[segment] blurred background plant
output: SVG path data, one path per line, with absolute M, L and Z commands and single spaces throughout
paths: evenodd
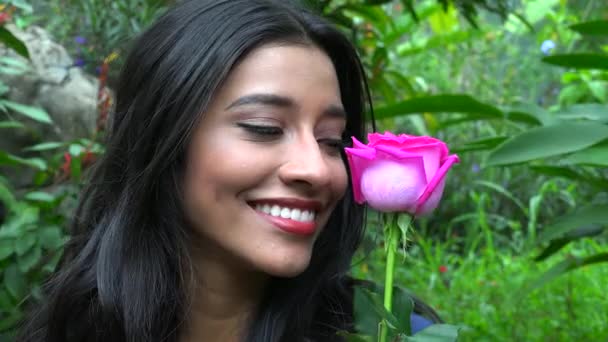
M 311 6 L 341 27 L 359 47 L 369 78 L 379 129 L 434 136 L 448 142 L 463 161 L 450 174 L 442 204 L 432 217 L 419 220 L 408 251 L 410 257 L 398 265 L 397 282 L 432 305 L 447 322 L 463 326 L 462 341 L 535 341 L 608 340 L 608 299 L 604 288 L 608 281 L 608 171 L 608 3 L 601 0 L 448 1 L 444 0 L 310 0 Z M 52 271 L 67 235 L 65 228 L 82 182 L 82 173 L 104 149 L 97 141 L 102 134 L 65 141 L 40 141 L 16 154 L 0 151 L 0 167 L 35 171 L 29 186 L 16 188 L 4 175 L 0 180 L 0 333 L 7 341 L 26 304 L 40 300 L 40 283 Z M 118 53 L 118 66 L 130 39 L 162 13 L 171 1 L 149 0 L 4 0 L 0 15 L 0 25 L 10 22 L 21 28 L 40 24 L 71 53 L 75 65 L 95 75 L 111 53 Z M 353 275 L 382 283 L 382 234 L 374 213 L 370 213 L 367 237 L 353 265 Z M 43 109 L 5 101 L 6 85 L 0 84 L 0 135 L 32 129 L 31 120 L 53 126 Z M 10 59 L 0 59 L 0 74 L 24 72 L 27 66 Z M 0 42 L 23 53 L 23 47 L 0 27 Z M 112 86 L 118 67 L 107 70 L 108 83 Z

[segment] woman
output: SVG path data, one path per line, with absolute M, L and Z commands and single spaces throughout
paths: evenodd
M 77 211 L 62 265 L 48 287 L 48 301 L 23 328 L 22 341 L 264 341 L 339 340 L 335 332 L 353 329 L 351 284 L 346 274 L 362 234 L 364 208 L 354 203 L 341 144 L 352 135 L 363 140 L 366 91 L 361 66 L 353 46 L 337 31 L 318 17 L 278 0 L 191 0 L 174 7 L 136 41 L 122 72 L 105 155 L 96 165 Z

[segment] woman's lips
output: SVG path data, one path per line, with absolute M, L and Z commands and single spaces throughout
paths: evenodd
M 286 232 L 298 235 L 306 236 L 313 235 L 316 230 L 316 226 L 315 221 L 303 222 L 298 221 L 274 216 L 258 211 L 256 213 L 261 216 L 268 221 L 278 228 Z

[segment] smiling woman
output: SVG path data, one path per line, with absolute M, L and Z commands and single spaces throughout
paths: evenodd
M 192 0 L 180 2 L 136 41 L 122 71 L 107 142 L 107 150 L 91 174 L 72 226 L 72 239 L 67 246 L 61 266 L 46 288 L 46 301 L 25 323 L 19 341 L 324 341 L 342 340 L 335 333 L 353 329 L 351 280 L 346 275 L 362 235 L 364 208 L 354 202 L 342 142 L 353 136 L 363 140 L 364 113 L 367 94 L 362 69 L 354 48 L 338 31 L 305 10 L 278 0 Z

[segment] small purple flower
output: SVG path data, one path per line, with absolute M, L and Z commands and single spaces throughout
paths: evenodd
M 545 55 L 548 55 L 552 49 L 553 50 L 556 46 L 556 43 L 551 40 L 546 40 L 544 41 L 543 41 L 540 48 L 541 52 Z
M 476 163 L 472 165 L 471 170 L 474 173 L 478 173 L 480 172 L 480 168 L 479 164 Z
M 77 67 L 81 67 L 85 66 L 86 62 L 83 58 L 79 58 L 75 59 L 75 60 L 73 64 L 73 66 Z
M 86 44 L 87 43 L 87 39 L 85 37 L 81 36 L 76 36 L 74 40 L 77 44 L 82 45 Z

